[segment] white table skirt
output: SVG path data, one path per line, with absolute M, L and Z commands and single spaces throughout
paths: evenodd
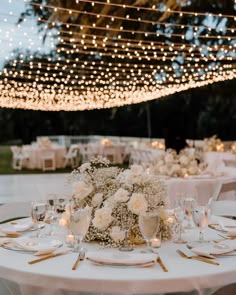
M 220 262 L 220 266 L 217 266 L 193 260 L 182 259 L 176 252 L 176 249 L 181 249 L 187 252 L 186 246 L 175 244 L 169 241 L 164 243 L 159 251 L 161 257 L 169 270 L 167 273 L 163 272 L 158 264 L 153 267 L 147 268 L 95 266 L 88 261 L 84 261 L 80 263 L 76 271 L 71 270 L 72 265 L 77 257 L 77 253 L 71 253 L 36 264 L 30 266 L 27 262 L 33 258 L 31 255 L 8 250 L 0 248 L 0 266 L 1 288 L 9 288 L 8 293 L 0 293 L 2 295 L 48 295 L 71 295 L 87 293 L 94 294 L 157 294 L 195 291 L 195 294 L 210 294 L 219 287 L 236 282 L 236 256 L 224 257 L 216 259 Z M 194 229 L 184 234 L 184 238 L 190 241 L 198 239 L 198 230 Z M 218 239 L 218 232 L 211 229 L 207 229 L 205 238 Z M 87 244 L 88 250 L 107 251 L 119 251 L 116 249 L 101 249 L 98 245 Z M 132 254 L 122 253 L 125 255 L 133 255 Z M 139 248 L 134 251 L 140 251 Z

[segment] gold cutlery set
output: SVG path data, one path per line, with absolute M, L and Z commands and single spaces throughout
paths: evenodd
M 194 255 L 190 256 L 186 254 L 182 251 L 178 249 L 178 250 L 175 251 L 183 258 L 187 259 L 191 259 L 206 263 L 208 263 L 214 265 L 220 265 L 220 263 L 216 261 L 213 260 L 213 259 L 202 256 Z M 66 250 L 66 251 L 44 255 L 44 256 L 34 260 L 29 261 L 28 264 L 34 264 L 43 261 L 60 256 L 66 254 L 70 252 L 70 250 Z M 76 270 L 78 265 L 81 261 L 85 260 L 85 252 L 80 252 L 75 262 L 72 267 L 72 270 Z M 158 263 L 161 267 L 164 272 L 168 272 L 167 268 L 163 262 L 160 256 L 159 255 L 156 259 L 156 263 Z M 108 265 L 105 263 L 99 262 L 92 260 L 94 259 L 86 258 L 89 260 L 99 265 Z M 118 266 L 122 266 L 121 264 L 117 263 L 112 264 L 112 262 L 110 265 Z M 141 264 L 133 265 L 134 266 L 146 266 L 147 264 L 146 262 L 145 264 Z
M 182 251 L 178 249 L 178 250 L 175 251 L 182 257 L 186 259 L 192 259 L 207 263 L 215 265 L 220 265 L 219 263 L 215 261 L 210 258 L 208 258 L 203 256 L 195 255 L 190 256 L 186 254 Z

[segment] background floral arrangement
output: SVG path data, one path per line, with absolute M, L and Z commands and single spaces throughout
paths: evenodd
M 236 141 L 232 143 L 234 144 L 231 145 L 231 153 L 236 154 Z
M 199 162 L 198 158 L 194 152 L 188 149 L 181 150 L 179 154 L 177 154 L 175 150 L 169 149 L 164 153 L 157 158 L 156 159 L 155 164 L 150 167 L 150 172 L 154 174 L 173 177 L 185 177 L 189 175 L 197 175 L 201 173 L 204 168 L 202 164 L 199 164 Z
M 204 146 L 203 150 L 206 152 L 215 151 L 224 151 L 224 144 L 218 137 L 217 139 L 217 135 L 213 135 L 213 136 L 209 138 L 205 138 L 204 141 Z
M 110 167 L 108 159 L 96 158 L 87 163 L 83 164 L 77 169 L 73 171 L 70 180 L 73 186 L 74 194 L 71 200 L 75 207 L 81 207 L 90 206 L 93 208 L 92 213 L 92 221 L 85 239 L 87 241 L 98 241 L 104 245 L 108 245 L 114 247 L 123 245 L 125 236 L 125 226 L 129 226 L 129 243 L 136 244 L 143 241 L 138 224 L 138 216 L 142 210 L 147 210 L 153 212 L 159 210 L 161 219 L 160 222 L 160 229 L 163 239 L 169 239 L 171 236 L 171 230 L 165 212 L 165 208 L 167 204 L 167 195 L 166 188 L 158 178 L 145 172 L 141 166 L 134 165 L 129 169 L 124 170 L 117 167 Z

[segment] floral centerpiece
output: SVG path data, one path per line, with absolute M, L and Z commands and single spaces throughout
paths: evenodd
M 185 177 L 191 175 L 197 175 L 201 173 L 204 168 L 202 164 L 199 164 L 199 160 L 194 152 L 190 153 L 188 149 L 181 150 L 179 154 L 177 154 L 175 150 L 169 149 L 164 153 L 156 158 L 155 164 L 153 164 L 150 168 L 150 172 L 154 174 L 165 176 L 176 177 Z
M 164 150 L 165 148 L 165 144 L 163 142 L 159 141 L 153 141 L 152 143 L 151 141 L 151 146 L 152 148 Z
M 104 146 L 112 146 L 113 144 L 113 143 L 110 139 L 106 138 L 104 138 L 100 140 L 100 144 Z
M 163 239 L 169 239 L 171 236 L 171 230 L 165 212 L 165 208 L 167 204 L 167 195 L 166 188 L 158 178 L 145 172 L 141 166 L 135 165 L 128 169 L 123 169 L 116 167 L 109 166 L 109 160 L 101 158 L 96 158 L 87 163 L 83 164 L 77 169 L 73 171 L 70 177 L 74 190 L 74 194 L 71 201 L 75 207 L 84 207 L 88 206 L 92 207 L 92 220 L 85 239 L 87 241 L 97 241 L 104 245 L 115 247 L 124 245 L 125 233 L 124 227 L 128 225 L 129 229 L 129 243 L 134 244 L 140 243 L 142 239 L 138 224 L 138 216 L 142 210 L 153 212 L 160 211 L 160 229 Z
M 234 143 L 231 145 L 231 153 L 236 154 L 236 142 L 232 142 Z
M 204 148 L 203 148 L 205 152 L 218 151 L 224 151 L 224 143 L 216 136 L 218 135 L 213 135 L 213 136 L 209 138 L 205 138 L 204 141 Z

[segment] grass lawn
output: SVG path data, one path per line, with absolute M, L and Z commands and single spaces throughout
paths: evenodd
M 39 169 L 33 170 L 29 169 L 15 170 L 12 168 L 12 154 L 10 148 L 10 146 L 0 146 L 0 174 L 28 174 L 47 173 L 68 173 L 72 171 L 73 170 L 69 167 L 64 169 L 57 169 L 54 171 L 47 171 L 43 172 L 43 171 Z

